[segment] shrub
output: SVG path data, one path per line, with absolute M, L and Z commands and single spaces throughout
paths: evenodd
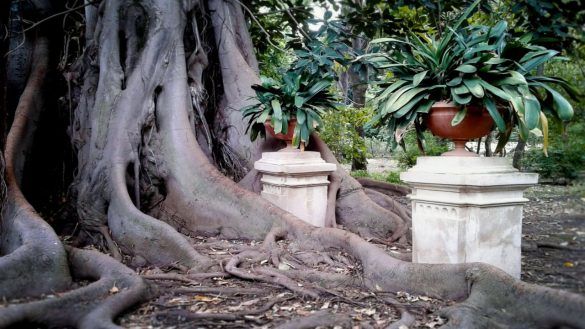
M 402 169 L 407 169 L 413 167 L 416 163 L 417 157 L 421 155 L 416 143 L 416 135 L 414 130 L 407 132 L 404 138 L 405 140 L 405 149 L 398 148 L 396 149 L 395 158 Z M 448 141 L 437 138 L 428 132 L 424 132 L 424 139 L 426 156 L 437 156 L 449 150 Z
M 556 181 L 562 179 L 573 180 L 579 177 L 579 173 L 585 169 L 585 134 L 585 124 L 581 122 L 570 126 L 565 137 L 554 140 L 548 152 L 548 157 L 543 154 L 539 149 L 532 149 L 526 152 L 523 160 L 522 165 L 525 170 L 539 173 L 541 178 L 552 179 Z
M 355 178 L 366 178 L 374 180 L 386 182 L 396 184 L 405 185 L 400 179 L 400 172 L 392 171 L 380 173 L 370 173 L 366 170 L 357 170 L 351 172 L 351 176 Z
M 343 163 L 350 163 L 354 157 L 360 157 L 367 152 L 365 141 L 360 135 L 358 131 L 371 116 L 371 109 L 367 108 L 357 109 L 348 107 L 339 109 L 341 110 L 326 113 L 323 117 L 323 125 L 320 130 L 320 135 L 323 140 L 329 147 L 335 155 L 338 160 Z

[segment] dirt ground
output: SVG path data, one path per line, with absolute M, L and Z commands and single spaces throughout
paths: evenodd
M 539 185 L 527 191 L 526 195 L 530 200 L 524 210 L 523 229 L 522 280 L 560 289 L 568 290 L 585 295 L 585 184 L 573 186 Z
M 205 277 L 194 275 L 175 277 L 172 269 L 148 269 L 139 269 L 158 291 L 158 297 L 131 310 L 119 319 L 121 325 L 128 328 L 275 328 L 304 328 L 302 320 L 309 318 L 325 325 L 319 328 L 384 328 L 400 319 L 401 314 L 414 316 L 414 323 L 409 328 L 436 328 L 445 321 L 433 313 L 438 309 L 453 302 L 436 300 L 426 296 L 417 296 L 402 292 L 394 294 L 383 294 L 345 287 L 318 289 L 321 294 L 319 299 L 306 298 L 274 284 L 239 280 L 218 272 Z M 526 204 L 523 231 L 522 279 L 525 281 L 585 294 L 585 200 L 582 187 L 552 186 L 541 185 L 530 189 L 526 194 L 530 201 Z M 256 246 L 259 242 L 221 241 L 210 239 L 193 239 L 198 250 L 224 262 L 240 250 Z M 333 258 L 342 261 L 329 264 L 325 261 L 313 267 L 322 271 L 348 275 L 360 281 L 359 268 L 353 265 L 347 255 L 333 253 Z M 279 246 L 286 251 L 281 258 L 280 270 L 295 270 L 301 257 L 283 243 Z M 379 245 L 391 253 L 405 253 L 410 251 L 408 247 L 388 246 Z M 269 266 L 267 260 L 254 264 L 246 264 L 249 269 Z M 296 285 L 315 288 L 312 284 L 298 279 Z

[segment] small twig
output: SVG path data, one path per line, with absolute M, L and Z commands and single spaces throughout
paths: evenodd
M 165 273 L 163 274 L 154 274 L 142 275 L 142 278 L 149 280 L 166 280 L 177 281 L 185 283 L 198 283 L 183 275 L 174 273 Z
M 266 291 L 265 289 L 253 288 L 243 288 L 221 287 L 181 287 L 172 291 L 176 294 L 181 293 L 189 293 L 210 294 L 219 295 L 263 295 Z
M 281 48 L 277 46 L 271 41 L 271 37 L 269 33 L 266 31 L 257 18 L 248 7 L 238 0 L 233 0 L 235 1 L 241 5 L 244 9 L 251 17 L 254 22 L 258 25 L 260 29 L 267 37 L 267 41 L 270 45 L 279 50 L 283 52 L 286 52 L 286 50 Z

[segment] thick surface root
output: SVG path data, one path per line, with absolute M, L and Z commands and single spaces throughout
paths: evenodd
M 86 329 L 121 328 L 113 323 L 114 317 L 127 308 L 147 298 L 147 287 L 143 280 L 132 270 L 113 259 L 99 252 L 79 249 L 68 249 L 68 256 L 74 277 L 78 279 L 97 280 L 85 286 L 42 300 L 12 304 L 0 309 L 0 327 L 2 328 L 20 323 L 29 322 L 54 326 L 70 326 Z
M 24 197 L 20 189 L 26 153 L 32 142 L 37 120 L 43 106 L 42 98 L 37 95 L 41 93 L 48 65 L 48 42 L 46 38 L 40 37 L 36 39 L 31 74 L 16 110 L 12 127 L 7 138 L 5 154 L 6 166 L 7 200 L 2 212 L 0 227 L 0 297 L 5 298 L 36 296 L 60 291 L 69 285 L 71 279 L 69 273 L 65 251 L 59 239 L 51 227 L 40 218 Z

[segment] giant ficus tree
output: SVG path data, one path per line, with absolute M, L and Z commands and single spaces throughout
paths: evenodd
M 328 273 L 311 272 L 316 283 L 336 282 L 375 291 L 405 291 L 460 301 L 443 312 L 449 320 L 446 327 L 584 327 L 585 297 L 521 282 L 486 264 L 435 265 L 414 264 L 395 258 L 365 240 L 374 238 L 387 243 L 407 238 L 409 215 L 387 194 L 394 187 L 380 183 L 375 190 L 365 188 L 340 168 L 330 176 L 327 228 L 315 228 L 262 199 L 258 194 L 259 178 L 252 166 L 262 152 L 283 147 L 274 140 L 252 143 L 244 133 L 244 124 L 239 109 L 250 101 L 251 85 L 258 82 L 258 68 L 242 4 L 237 0 L 101 0 L 67 8 L 59 1 L 38 0 L 2 2 L 0 17 L 10 36 L 2 46 L 2 109 L 9 128 L 4 145 L 6 193 L 0 228 L 0 297 L 9 303 L 0 308 L 0 328 L 27 322 L 86 328 L 113 328 L 116 315 L 148 297 L 146 282 L 128 264 L 169 265 L 193 273 L 218 270 L 215 260 L 196 251 L 189 236 L 217 236 L 222 238 L 263 240 L 262 245 L 233 256 L 222 269 L 236 277 L 278 283 L 310 298 L 319 297 L 318 291 L 292 284 L 291 272 L 265 269 L 278 264 L 276 240 L 285 239 L 316 257 L 332 250 L 343 250 L 359 265 L 361 280 L 352 280 Z M 34 136 L 66 136 L 75 156 L 69 160 L 74 166 L 64 202 L 70 211 L 59 217 L 39 214 L 29 201 L 29 196 L 38 196 L 39 183 L 49 179 L 38 174 L 59 154 L 50 151 L 56 138 Z M 336 162 L 326 145 L 314 135 L 310 146 L 329 162 Z M 74 239 L 62 239 L 55 233 L 68 225 L 76 227 Z M 262 268 L 241 268 L 260 259 L 273 260 Z M 103 251 L 80 249 L 91 242 Z M 66 128 L 56 118 L 65 117 Z M 119 293 L 110 293 L 114 285 Z

